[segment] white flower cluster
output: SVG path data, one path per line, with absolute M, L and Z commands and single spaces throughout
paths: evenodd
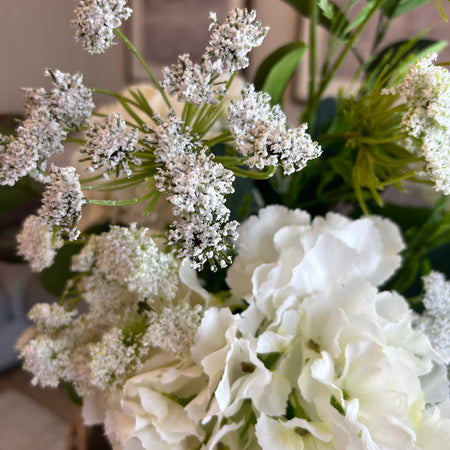
M 83 413 L 87 423 L 104 422 L 106 433 L 114 448 L 157 449 L 172 449 L 177 450 L 199 448 L 199 444 L 206 434 L 201 424 L 201 407 L 195 399 L 200 395 L 207 382 L 207 378 L 202 369 L 189 358 L 179 359 L 168 353 L 160 352 L 152 355 L 141 369 L 141 373 L 127 380 L 120 392 L 110 394 L 106 397 L 91 396 L 85 399 Z
M 64 379 L 72 356 L 71 348 L 67 344 L 67 339 L 54 339 L 45 334 L 39 334 L 36 338 L 29 340 L 21 349 L 19 346 L 20 356 L 24 361 L 24 369 L 29 371 L 33 374 L 32 385 L 38 384 L 44 387 L 57 387 L 61 379 Z
M 51 78 L 56 88 L 46 98 L 51 116 L 55 118 L 64 128 L 79 128 L 86 125 L 94 107 L 92 96 L 92 91 L 83 85 L 83 76 L 80 72 L 73 75 L 57 70 L 53 71 L 46 69 L 45 76 Z
M 446 280 L 444 274 L 433 271 L 423 278 L 425 293 L 423 300 L 425 311 L 421 315 L 417 317 L 417 328 L 428 336 L 433 345 L 442 355 L 448 365 L 450 362 L 450 282 Z
M 256 426 L 245 434 L 257 436 L 257 448 L 359 448 L 433 448 L 435 442 L 446 443 L 450 437 L 450 420 L 440 416 L 439 406 L 427 408 L 426 404 L 439 403 L 442 408 L 448 406 L 448 384 L 445 364 L 426 336 L 412 329 L 413 315 L 404 298 L 393 292 L 379 291 L 378 287 L 391 276 L 400 263 L 399 252 L 403 245 L 398 229 L 392 222 L 374 216 L 353 221 L 343 216 L 331 213 L 311 220 L 305 212 L 288 210 L 284 207 L 270 206 L 241 226 L 238 256 L 230 269 L 228 282 L 236 296 L 244 296 L 250 307 L 241 314 L 233 315 L 227 308 L 207 310 L 192 351 L 194 361 L 202 365 L 209 378 L 210 393 L 215 397 L 203 421 L 216 416 L 216 424 L 227 423 L 227 430 L 217 424 L 206 446 L 218 441 L 233 448 L 241 448 L 246 414 L 255 416 Z
M 211 34 L 209 45 L 203 58 L 205 66 L 211 70 L 218 73 L 232 73 L 235 71 L 246 68 L 249 64 L 248 53 L 254 48 L 260 46 L 269 29 L 262 26 L 260 22 L 256 21 L 256 11 L 253 10 L 249 12 L 245 9 L 236 9 L 230 12 L 223 24 L 219 24 L 215 13 L 210 13 L 210 18 L 211 22 L 210 27 Z
M 317 143 L 312 141 L 311 136 L 306 132 L 307 124 L 303 124 L 294 129 L 288 129 L 286 116 L 278 104 L 271 108 L 269 95 L 262 92 L 256 92 L 253 85 L 249 84 L 242 92 L 242 98 L 237 101 L 232 101 L 229 110 L 229 122 L 230 130 L 235 139 L 238 151 L 247 158 L 245 162 L 249 167 L 255 167 L 261 170 L 268 167 L 282 166 L 285 174 L 291 174 L 304 168 L 308 160 L 316 158 L 321 155 L 321 148 Z
M 90 371 L 92 375 L 92 383 L 100 390 L 114 389 L 121 384 L 142 366 L 142 359 L 148 352 L 150 348 L 143 348 L 142 343 L 135 339 L 130 340 L 122 328 L 114 327 L 103 335 L 101 342 L 95 344 L 90 347 Z M 136 337 L 140 338 L 141 334 Z
M 51 155 L 62 152 L 64 148 L 62 143 L 67 137 L 67 129 L 74 127 L 78 128 L 86 124 L 94 106 L 91 91 L 82 85 L 82 74 L 72 75 L 58 71 L 53 72 L 47 69 L 45 74 L 53 80 L 55 87 L 50 93 L 42 89 L 24 89 L 25 107 L 25 121 L 16 129 L 17 137 L 6 144 L 2 143 L 0 147 L 0 185 L 13 185 L 22 177 L 30 175 L 39 181 L 48 182 L 48 177 L 45 172 L 47 160 Z
M 190 347 L 194 344 L 194 340 L 203 315 L 203 310 L 201 305 L 197 305 L 193 308 L 186 303 L 182 302 L 176 305 L 168 305 L 159 313 L 151 312 L 149 320 L 150 324 L 147 332 L 143 340 L 151 342 L 153 346 L 160 348 L 161 350 L 181 357 L 189 354 Z
M 117 178 L 121 177 L 124 173 L 127 178 L 133 174 L 129 164 L 140 165 L 141 160 L 132 154 L 139 149 L 138 144 L 139 137 L 137 128 L 129 129 L 123 119 L 116 113 L 112 113 L 101 121 L 96 121 L 89 129 L 86 134 L 86 142 L 84 146 L 81 150 L 81 154 L 87 154 L 91 162 L 88 168 L 89 172 L 102 171 L 105 178 L 109 179 L 110 172 L 114 172 Z
M 215 83 L 217 76 L 214 72 L 206 70 L 202 64 L 192 62 L 189 54 L 185 54 L 178 57 L 178 63 L 168 67 L 163 67 L 163 72 L 164 78 L 162 84 L 163 88 L 171 95 L 177 97 L 178 102 L 185 102 L 199 105 L 205 103 L 215 105 L 219 103 L 218 97 L 225 95 L 225 87 L 223 83 Z
M 62 328 L 71 324 L 74 317 L 77 313 L 76 310 L 67 311 L 64 307 L 56 303 L 51 304 L 45 303 L 36 303 L 28 313 L 29 319 L 41 330 Z
M 424 157 L 427 163 L 427 169 L 431 178 L 435 184 L 435 189 L 449 195 L 450 192 L 450 75 L 447 69 L 433 65 L 433 61 L 437 58 L 437 54 L 431 54 L 412 65 L 402 82 L 392 91 L 404 98 L 407 106 L 407 111 L 402 118 L 402 122 L 411 138 L 410 147 Z
M 128 20 L 133 10 L 127 6 L 127 0 L 81 0 L 75 10 L 76 17 L 72 22 L 76 30 L 75 37 L 75 41 L 81 41 L 83 48 L 92 54 L 99 54 L 104 52 L 113 44 L 114 34 L 114 29 L 120 27 L 123 20 Z
M 81 216 L 81 210 L 85 202 L 79 181 L 74 167 L 58 167 L 52 164 L 50 176 L 50 183 L 46 188 L 43 194 L 42 205 L 38 212 L 40 217 L 47 223 L 58 236 L 65 232 L 70 240 L 76 239 L 80 233 L 77 228 L 77 224 Z
M 57 304 L 38 304 L 31 311 L 29 317 L 35 325 L 23 337 L 17 345 L 25 368 L 33 373 L 33 383 L 56 387 L 60 381 L 72 382 L 80 396 L 84 396 L 100 390 L 109 393 L 115 389 L 121 389 L 126 379 L 148 366 L 147 360 L 161 353 L 161 346 L 176 354 L 169 357 L 179 362 L 182 355 L 188 355 L 202 317 L 203 307 L 212 301 L 212 297 L 201 287 L 196 274 L 187 263 L 180 264 L 169 254 L 164 253 L 152 242 L 149 229 L 138 229 L 133 225 L 130 230 L 115 227 L 108 233 L 92 237 L 84 251 L 73 257 L 73 267 L 82 272 L 77 274 L 67 288 L 65 298 L 69 309 Z M 139 276 L 130 275 L 138 265 Z M 80 301 L 85 301 L 80 309 L 73 306 Z M 198 366 L 197 371 L 201 376 L 202 370 Z M 121 266 L 126 261 L 128 265 Z M 143 293 L 148 297 L 142 298 Z
M 189 54 L 181 55 L 178 59 L 178 63 L 163 69 L 164 78 L 162 85 L 170 95 L 177 96 L 178 101 L 186 102 L 194 104 L 218 104 L 220 99 L 225 93 L 225 80 L 221 75 L 225 74 L 229 76 L 234 72 L 248 66 L 249 62 L 247 55 L 253 48 L 260 46 L 269 28 L 263 28 L 256 18 L 256 11 L 249 12 L 245 9 L 235 9 L 228 15 L 223 25 L 219 24 L 214 13 L 210 14 L 211 23 L 210 28 L 212 32 L 209 44 L 199 64 L 192 61 Z
M 136 294 L 140 300 L 145 300 L 151 305 L 162 299 L 169 301 L 173 299 L 177 290 L 178 265 L 172 255 L 161 252 L 152 237 L 151 231 L 144 227 L 138 229 L 134 223 L 128 227 L 112 226 L 109 232 L 91 236 L 88 242 L 81 252 L 73 257 L 72 270 L 83 272 L 91 272 L 97 279 L 102 278 L 108 283 L 121 287 L 125 287 L 128 291 Z
M 226 195 L 234 192 L 233 184 L 234 178 L 233 173 L 214 161 L 212 154 L 206 154 L 207 150 L 188 128 L 183 129 L 180 119 L 172 116 L 157 127 L 154 134 L 147 135 L 147 142 L 155 148 L 156 162 L 164 164 L 155 177 L 158 190 L 167 193 L 167 199 L 174 205 L 173 212 L 178 219 L 173 225 L 169 233 L 169 242 L 176 248 L 180 257 L 190 259 L 193 267 L 201 270 L 206 262 L 210 262 L 212 270 L 217 269 L 216 264 L 223 268 L 231 261 L 226 253 L 230 246 L 228 239 L 234 240 L 238 237 L 236 233 L 237 221 L 229 221 L 230 211 L 225 205 Z
M 52 265 L 58 249 L 62 247 L 63 241 L 59 235 L 55 234 L 50 226 L 40 217 L 33 215 L 29 215 L 25 221 L 20 232 L 17 236 L 18 246 L 18 254 L 23 256 L 29 263 L 33 271 L 39 272 Z
M 133 337 L 126 329 L 114 327 L 97 344 L 90 346 L 92 383 L 103 392 L 100 396 L 91 390 L 84 402 L 84 416 L 88 423 L 104 422 L 107 435 L 116 447 L 142 449 L 165 448 L 261 448 L 265 450 L 290 448 L 425 449 L 444 448 L 450 437 L 450 418 L 445 415 L 448 407 L 448 384 L 445 362 L 424 334 L 413 328 L 414 317 L 403 296 L 378 289 L 400 265 L 399 253 L 403 244 L 398 228 L 387 219 L 368 217 L 353 221 L 334 212 L 311 220 L 306 212 L 271 205 L 242 225 L 237 258 L 230 269 L 228 281 L 236 298 L 244 297 L 249 306 L 244 312 L 233 314 L 229 308 L 212 306 L 186 264 L 181 265 L 180 280 L 203 298 L 204 315 L 199 326 L 202 308 L 191 302 L 167 303 L 159 312 L 145 315 L 149 322 Z M 448 307 L 444 298 L 449 288 L 440 276 L 435 274 L 426 279 L 429 312 L 437 313 Z M 58 372 L 57 363 L 53 361 L 48 373 L 42 372 L 41 378 Z M 43 343 L 40 356 L 46 355 L 48 345 Z

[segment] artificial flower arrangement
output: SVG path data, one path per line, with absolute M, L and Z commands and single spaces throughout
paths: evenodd
M 25 89 L 25 117 L 13 136 L 2 136 L 0 148 L 0 182 L 11 186 L 27 175 L 45 184 L 40 210 L 26 219 L 18 238 L 18 250 L 37 272 L 47 273 L 65 250 L 71 249 L 70 274 L 58 304 L 36 304 L 28 315 L 33 324 L 17 344 L 26 369 L 33 373 L 33 383 L 53 387 L 63 382 L 82 405 L 86 423 L 102 423 L 114 449 L 443 449 L 450 439 L 450 409 L 448 391 L 450 285 L 432 252 L 449 244 L 450 213 L 446 212 L 446 195 L 450 193 L 450 73 L 434 61 L 443 45 L 415 38 L 377 51 L 358 68 L 359 86 L 355 94 L 322 99 L 327 87 L 348 52 L 355 51 L 362 31 L 378 14 L 377 49 L 391 19 L 427 1 L 398 2 L 387 0 L 366 1 L 355 19 L 349 11 L 361 2 L 351 1 L 340 7 L 329 1 L 288 1 L 294 9 L 310 18 L 309 60 L 310 71 L 309 98 L 298 125 L 291 128 L 281 106 L 285 89 L 307 46 L 299 41 L 277 50 L 262 63 L 253 83 L 245 83 L 238 95 L 229 95 L 237 72 L 249 65 L 248 53 L 262 42 L 268 30 L 257 21 L 255 12 L 236 8 L 221 22 L 211 13 L 210 41 L 199 63 L 184 54 L 157 79 L 119 28 L 132 12 L 124 0 L 79 0 L 75 13 L 76 38 L 91 54 L 104 52 L 118 35 L 144 66 L 154 87 L 150 97 L 141 85 L 119 93 L 84 87 L 81 75 L 46 69 L 54 89 Z M 172 223 L 156 229 L 133 222 L 80 231 L 78 221 L 90 204 L 113 209 L 139 205 L 145 217 L 170 206 Z M 403 191 L 407 180 L 444 194 L 431 208 L 384 204 L 383 192 L 388 185 Z M 48 157 L 63 151 L 65 142 L 78 144 L 83 165 L 47 168 Z M 319 25 L 329 29 L 328 53 L 319 73 L 316 61 L 316 30 Z M 93 92 L 112 96 L 116 101 L 108 113 L 94 112 Z M 422 278 L 423 293 L 414 285 Z

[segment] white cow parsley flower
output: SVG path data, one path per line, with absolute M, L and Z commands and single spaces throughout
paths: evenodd
M 76 30 L 75 41 L 81 41 L 83 48 L 92 54 L 96 54 L 103 53 L 112 45 L 114 37 L 114 28 L 120 27 L 123 20 L 127 20 L 130 16 L 132 12 L 131 8 L 127 7 L 127 0 L 81 0 L 75 10 L 76 18 L 72 22 Z
M 51 184 L 48 185 L 43 195 L 42 206 L 39 211 L 39 215 L 60 235 L 63 233 L 67 233 L 69 239 L 73 240 L 77 238 L 80 232 L 77 228 L 77 224 L 81 216 L 81 210 L 85 202 L 74 166 L 62 168 L 52 165 L 51 170 Z
M 62 247 L 63 241 L 51 228 L 42 218 L 34 215 L 29 215 L 25 221 L 20 232 L 17 237 L 18 243 L 18 253 L 23 256 L 30 264 L 33 271 L 39 272 L 53 264 L 54 258 L 58 249 Z
M 83 76 L 80 72 L 73 75 L 58 70 L 54 71 L 47 69 L 44 76 L 51 78 L 56 88 L 48 95 L 49 109 L 50 114 L 65 128 L 80 127 L 86 125 L 94 107 L 91 90 L 87 88 L 82 84 Z
M 109 172 L 115 171 L 118 178 L 125 174 L 128 178 L 133 174 L 129 164 L 140 165 L 141 161 L 132 154 L 139 149 L 138 144 L 139 137 L 137 128 L 128 129 L 126 124 L 119 114 L 112 113 L 101 121 L 95 121 L 86 134 L 86 142 L 84 147 L 80 152 L 87 154 L 91 161 L 90 167 L 87 169 L 92 172 L 98 171 L 102 171 L 105 178 L 109 179 Z
M 249 64 L 248 53 L 255 47 L 260 46 L 269 29 L 262 26 L 260 22 L 256 20 L 256 12 L 252 11 L 248 12 L 247 9 L 235 9 L 227 16 L 226 20 L 223 24 L 219 24 L 215 13 L 210 13 L 210 29 L 212 32 L 210 39 L 209 44 L 203 57 L 203 61 L 207 69 L 217 73 L 233 73 L 234 71 L 246 68 Z
M 74 317 L 77 313 L 76 309 L 69 311 L 57 303 L 47 304 L 49 303 L 36 303 L 28 313 L 28 318 L 42 330 L 51 329 L 56 329 L 64 327 L 72 323 Z
M 109 232 L 92 236 L 87 244 L 80 253 L 73 258 L 72 269 L 81 272 L 92 270 L 101 273 L 104 278 L 119 285 L 125 285 L 130 291 L 138 294 L 141 298 L 145 298 L 149 303 L 158 302 L 161 298 L 169 302 L 174 296 L 177 289 L 178 265 L 172 255 L 164 253 L 159 249 L 152 238 L 150 229 L 143 227 L 138 229 L 134 223 L 128 227 L 112 226 Z
M 450 74 L 447 69 L 433 65 L 433 61 L 437 58 L 437 54 L 431 54 L 412 65 L 404 79 L 397 87 L 390 91 L 398 94 L 404 99 L 407 106 L 407 111 L 402 118 L 402 122 L 411 138 L 409 142 L 411 149 L 424 157 L 427 163 L 427 169 L 431 178 L 435 183 L 435 189 L 446 194 L 450 194 L 450 140 L 449 136 L 450 124 Z
M 180 302 L 179 304 L 166 306 L 160 313 L 152 312 L 149 316 L 150 322 L 145 336 L 142 340 L 150 342 L 152 346 L 157 347 L 164 351 L 171 353 L 177 356 L 184 356 L 189 354 L 189 348 L 193 345 L 197 330 L 200 324 L 202 318 L 203 310 L 199 304 L 191 308 L 188 303 Z
M 113 389 L 122 384 L 133 373 L 142 366 L 141 359 L 148 349 L 142 349 L 140 343 L 135 339 L 130 340 L 124 330 L 120 328 L 115 327 L 103 335 L 101 342 L 91 346 L 90 351 L 91 360 L 90 367 L 92 382 L 98 389 L 102 390 Z
M 62 152 L 64 148 L 62 142 L 67 138 L 67 132 L 62 128 L 58 122 L 51 118 L 47 111 L 42 110 L 25 119 L 21 126 L 17 127 L 17 137 L 11 140 L 1 155 L 0 184 L 9 185 L 13 185 L 21 178 L 29 174 L 38 181 L 48 182 L 48 177 L 44 170 L 46 169 L 48 157 L 54 154 Z
M 82 74 L 71 75 L 58 71 L 53 72 L 47 69 L 46 76 L 51 77 L 55 85 L 55 89 L 51 93 L 42 89 L 24 88 L 25 110 L 25 121 L 16 129 L 17 137 L 2 145 L 0 156 L 0 184 L 14 185 L 21 177 L 29 175 L 38 181 L 46 183 L 50 180 L 45 172 L 48 158 L 53 154 L 62 153 L 64 149 L 63 142 L 67 139 L 68 129 L 74 127 L 78 128 L 86 124 L 94 106 L 91 91 L 82 85 Z
M 163 88 L 171 95 L 176 96 L 179 102 L 185 102 L 199 105 L 205 103 L 214 104 L 218 104 L 218 97 L 225 94 L 225 87 L 223 83 L 215 83 L 217 76 L 211 71 L 205 70 L 202 65 L 193 63 L 188 54 L 185 54 L 178 57 L 178 64 L 163 68 L 164 79 L 162 83 Z
M 177 118 L 172 116 L 165 122 L 158 126 L 155 133 L 147 136 L 148 143 L 155 147 L 156 161 L 164 164 L 156 176 L 158 190 L 167 193 L 167 198 L 174 206 L 173 212 L 179 219 L 173 224 L 169 236 L 170 242 L 178 251 L 178 256 L 189 258 L 194 268 L 201 269 L 208 260 L 215 271 L 217 263 L 221 267 L 225 267 L 230 261 L 226 253 L 230 245 L 226 239 L 237 239 L 236 231 L 237 221 L 229 221 L 230 211 L 225 204 L 225 196 L 233 192 L 234 174 L 213 160 L 213 154 L 207 154 L 207 148 L 203 146 L 187 127 L 183 132 L 181 121 Z
M 232 101 L 229 110 L 229 116 L 230 130 L 236 141 L 237 148 L 240 153 L 247 157 L 245 163 L 250 167 L 255 167 L 261 170 L 267 167 L 282 165 L 285 174 L 291 174 L 304 168 L 308 160 L 316 158 L 321 155 L 321 147 L 311 139 L 310 135 L 306 132 L 307 124 L 303 124 L 295 129 L 287 129 L 287 120 L 286 116 L 279 106 L 270 107 L 270 97 L 267 93 L 256 92 L 253 85 L 249 84 L 242 92 L 242 100 Z
M 440 352 L 448 364 L 450 361 L 450 282 L 446 280 L 444 274 L 433 271 L 428 275 L 423 278 L 425 292 L 423 300 L 425 310 L 421 315 L 417 317 L 417 328 L 428 336 L 434 348 Z
M 64 378 L 70 365 L 70 350 L 67 345 L 67 339 L 63 338 L 59 339 L 53 339 L 45 334 L 42 334 L 37 337 L 28 341 L 25 345 L 19 348 L 20 354 L 20 358 L 24 360 L 24 369 L 33 373 L 32 385 L 40 384 L 43 387 L 57 387 L 60 380 Z

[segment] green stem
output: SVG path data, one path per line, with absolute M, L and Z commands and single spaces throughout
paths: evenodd
M 88 203 L 91 204 L 99 205 L 104 206 L 123 206 L 135 204 L 146 200 L 150 198 L 155 195 L 153 190 L 150 193 L 138 198 L 131 199 L 127 200 L 101 200 L 87 199 Z
M 244 163 L 246 159 L 246 157 L 231 156 L 215 156 L 214 161 L 218 162 L 227 167 L 240 165 Z
M 329 71 L 322 80 L 318 89 L 302 116 L 302 121 L 310 122 L 313 110 L 315 109 L 328 85 L 335 75 L 348 53 L 354 46 L 357 40 L 367 24 L 378 9 L 383 4 L 385 0 L 377 0 L 371 10 L 363 20 L 345 46 Z
M 151 70 L 134 45 L 129 40 L 119 29 L 115 28 L 114 31 L 125 44 L 132 52 L 137 58 L 157 89 L 158 89 L 170 111 L 173 111 L 173 108 L 166 94 L 162 88 L 159 82 L 153 74 Z
M 235 175 L 240 177 L 243 178 L 251 178 L 257 180 L 263 180 L 267 179 L 271 177 L 276 173 L 277 167 L 270 167 L 265 171 L 261 171 L 259 172 L 247 170 L 232 166 L 233 167 L 227 167 L 225 164 L 225 167 L 230 169 Z
M 69 138 L 66 138 L 64 142 L 70 143 L 74 143 L 78 144 L 83 145 L 87 142 L 86 141 L 85 139 Z
M 223 133 L 219 135 L 204 142 L 207 146 L 210 148 L 219 143 L 223 143 L 232 141 L 233 139 L 233 135 L 232 137 L 230 130 L 229 132 L 228 130 Z
M 318 13 L 317 2 L 314 0 L 309 0 L 309 8 L 311 13 L 310 18 L 309 43 L 309 88 L 307 108 L 308 110 L 311 106 L 311 102 L 313 102 L 316 87 L 317 55 L 317 49 L 316 34 L 318 17 Z M 312 115 L 309 119 L 309 128 L 312 129 L 314 125 Z

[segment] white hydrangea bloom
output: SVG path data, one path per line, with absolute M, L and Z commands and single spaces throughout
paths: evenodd
M 449 135 L 450 125 L 450 75 L 447 69 L 433 64 L 438 54 L 431 54 L 411 66 L 403 81 L 397 87 L 391 91 L 399 94 L 406 101 L 407 111 L 402 118 L 402 122 L 408 133 L 414 139 L 410 139 L 410 147 L 424 157 L 427 163 L 427 169 L 431 178 L 435 183 L 435 189 L 441 191 L 445 194 L 450 194 L 450 139 Z
M 253 85 L 249 84 L 242 92 L 241 100 L 231 102 L 229 109 L 229 118 L 230 130 L 235 139 L 238 151 L 247 158 L 245 162 L 249 167 L 255 167 L 261 170 L 267 167 L 282 165 L 285 174 L 291 174 L 304 168 L 308 160 L 316 158 L 321 155 L 321 148 L 317 143 L 312 141 L 311 136 L 306 132 L 308 124 L 303 124 L 294 129 L 287 129 L 287 117 L 278 105 L 270 107 L 270 96 L 262 92 L 256 92 Z
M 440 352 L 447 363 L 450 363 L 450 282 L 446 280 L 444 274 L 434 271 L 423 278 L 425 292 L 423 300 L 425 311 L 417 319 L 417 328 L 428 336 L 433 346 Z
M 269 29 L 262 26 L 260 22 L 256 20 L 256 12 L 252 11 L 248 12 L 247 9 L 235 9 L 229 13 L 224 23 L 219 24 L 215 13 L 210 13 L 210 18 L 211 22 L 210 26 L 211 34 L 209 44 L 203 57 L 203 63 L 207 69 L 217 73 L 233 73 L 234 71 L 246 68 L 249 64 L 248 53 L 255 47 L 260 46 Z
M 376 217 L 366 217 L 353 221 L 339 214 L 329 213 L 323 218 L 318 216 L 312 221 L 306 212 L 299 210 L 290 210 L 282 206 L 274 205 L 260 210 L 259 215 L 251 217 L 239 227 L 240 238 L 237 244 L 238 255 L 228 273 L 227 282 L 236 294 L 246 298 L 257 291 L 264 292 L 264 284 L 268 277 L 276 279 L 289 291 L 291 283 L 298 286 L 301 281 L 305 293 L 313 291 L 334 270 L 328 263 L 321 267 L 304 261 L 301 272 L 300 268 L 294 270 L 298 263 L 300 257 L 326 239 L 343 244 L 342 257 L 347 254 L 352 257 L 353 263 L 348 267 L 336 266 L 334 274 L 336 279 L 343 273 L 347 273 L 351 270 L 361 275 L 378 287 L 389 278 L 400 265 L 401 260 L 399 254 L 404 246 L 398 227 L 390 221 Z M 322 244 L 315 251 L 326 251 Z M 277 264 L 281 260 L 285 266 L 281 269 Z M 255 279 L 250 284 L 254 273 Z
M 132 154 L 139 149 L 138 145 L 139 137 L 137 128 L 129 129 L 123 119 L 116 113 L 112 113 L 101 121 L 95 121 L 86 134 L 86 142 L 81 152 L 88 155 L 91 162 L 88 168 L 89 172 L 102 171 L 105 178 L 109 179 L 109 172 L 115 172 L 117 179 L 123 175 L 129 177 L 133 174 L 130 164 L 136 165 L 140 165 L 141 161 Z
M 46 68 L 45 76 L 51 78 L 56 88 L 48 95 L 47 101 L 50 114 L 65 128 L 70 128 L 74 127 L 78 129 L 87 124 L 92 112 L 94 106 L 91 89 L 86 88 L 83 84 L 83 76 L 81 73 L 71 74 L 62 72 L 58 70 L 52 71 Z
M 169 233 L 170 243 L 176 248 L 180 257 L 190 259 L 194 268 L 199 269 L 209 260 L 214 271 L 216 264 L 224 268 L 230 261 L 226 253 L 230 245 L 227 241 L 236 239 L 237 221 L 229 221 L 230 211 L 225 205 L 226 195 L 234 192 L 233 184 L 234 178 L 233 173 L 214 161 L 212 154 L 206 154 L 207 149 L 191 134 L 189 129 L 182 131 L 181 121 L 172 115 L 167 121 L 158 126 L 155 133 L 147 136 L 148 143 L 155 148 L 156 161 L 164 164 L 156 176 L 158 190 L 167 193 L 167 198 L 174 206 L 173 212 L 178 218 Z
M 123 20 L 128 20 L 133 10 L 127 6 L 127 0 L 80 0 L 75 10 L 76 17 L 72 22 L 76 30 L 75 37 L 75 41 L 81 41 L 83 48 L 92 54 L 99 54 L 104 52 L 113 44 L 114 34 L 114 28 L 120 27 Z
M 82 207 L 85 203 L 80 184 L 74 167 L 67 167 L 63 168 L 52 165 L 50 177 L 51 184 L 48 185 L 43 195 L 42 206 L 39 211 L 39 215 L 60 235 L 62 233 L 67 233 L 69 239 L 73 240 L 77 238 L 80 232 L 77 228 L 77 224 L 80 217 Z
M 52 265 L 57 251 L 63 244 L 63 240 L 56 234 L 53 231 L 46 222 L 39 217 L 34 215 L 29 215 L 25 221 L 20 232 L 17 236 L 18 244 L 18 253 L 23 256 L 29 263 L 33 271 L 39 272 Z
M 164 78 L 162 84 L 163 88 L 171 95 L 176 97 L 179 102 L 185 102 L 200 105 L 206 103 L 216 105 L 219 101 L 217 98 L 225 94 L 225 87 L 223 83 L 216 83 L 217 75 L 211 71 L 205 70 L 202 65 L 193 63 L 189 55 L 185 54 L 178 57 L 178 63 L 170 67 L 164 67 L 163 72 Z
M 330 443 L 332 436 L 330 428 L 319 423 L 313 425 L 309 422 L 303 419 L 295 418 L 285 421 L 270 417 L 265 414 L 261 414 L 258 418 L 255 428 L 255 432 L 258 442 L 262 449 L 268 449 L 305 450 L 312 448 L 319 450 L 332 450 L 337 448 Z
M 202 371 L 201 367 L 195 364 L 188 358 L 178 359 L 167 353 L 161 352 L 153 355 L 140 371 L 141 373 L 127 380 L 120 392 L 113 392 L 103 399 L 103 413 L 106 433 L 114 446 L 122 448 L 133 448 L 145 450 L 156 449 L 169 449 L 180 450 L 197 447 L 204 437 L 204 432 L 197 418 L 191 417 L 191 403 L 196 403 L 196 399 L 206 385 L 207 380 Z M 94 401 L 86 401 L 84 407 L 84 415 L 101 421 L 103 416 L 92 410 L 98 407 L 99 402 L 96 398 L 94 406 Z M 190 399 L 188 404 L 183 406 L 182 400 Z
M 174 298 L 177 290 L 178 265 L 172 255 L 161 252 L 152 238 L 152 232 L 146 227 L 137 228 L 135 223 L 128 227 L 112 226 L 110 231 L 97 236 L 92 236 L 87 244 L 80 253 L 73 258 L 72 269 L 81 272 L 92 270 L 101 273 L 104 278 L 119 285 L 125 285 L 129 291 L 137 293 L 141 299 L 145 299 L 150 303 L 157 303 L 162 299 L 169 301 Z
M 273 206 L 262 210 L 260 216 L 243 224 L 238 256 L 230 271 L 229 283 L 238 294 L 245 293 L 250 308 L 239 315 L 219 319 L 217 310 L 207 310 L 192 351 L 194 358 L 211 378 L 217 403 L 211 407 L 209 414 L 219 416 L 236 414 L 244 397 L 252 400 L 251 407 L 257 419 L 256 432 L 259 444 L 264 449 L 280 446 L 299 448 L 415 448 L 419 428 L 430 412 L 425 404 L 447 401 L 448 391 L 445 362 L 431 346 L 426 336 L 412 329 L 413 315 L 405 300 L 398 294 L 378 291 L 376 286 L 382 284 L 399 265 L 399 253 L 403 244 L 397 227 L 387 220 L 370 217 L 353 221 L 336 213 L 310 221 L 306 213 Z M 241 288 L 240 279 L 251 279 L 250 290 Z M 286 410 L 294 411 L 295 420 L 286 416 Z

